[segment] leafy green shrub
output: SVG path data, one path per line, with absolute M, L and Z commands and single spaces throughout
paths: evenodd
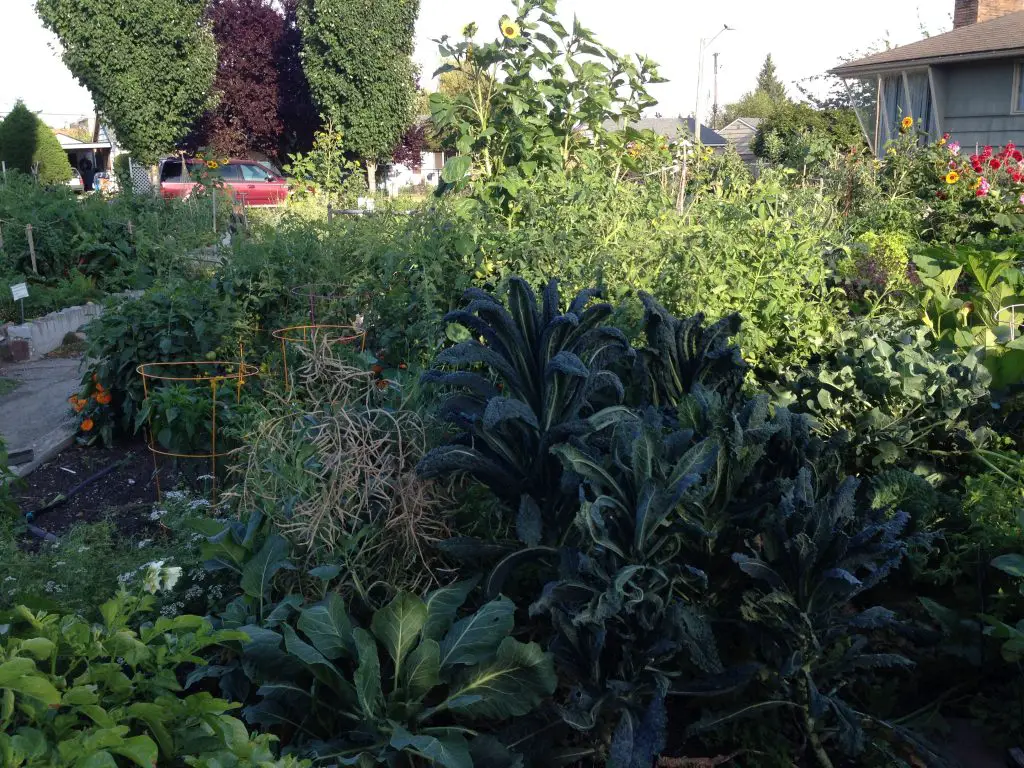
M 992 379 L 974 351 L 964 355 L 943 353 L 925 328 L 912 328 L 902 332 L 876 335 L 880 328 L 866 325 L 840 334 L 841 347 L 815 365 L 780 376 L 778 391 L 780 401 L 795 410 L 813 415 L 823 433 L 829 436 L 843 433 L 849 438 L 850 472 L 899 465 L 913 470 L 920 462 L 933 470 L 945 468 L 956 473 L 956 454 L 971 451 L 970 436 L 990 412 L 988 384 Z
M 154 606 L 152 596 L 134 597 L 123 591 L 100 607 L 104 623 L 94 626 L 80 618 L 18 608 L 8 614 L 0 638 L 0 689 L 4 698 L 0 750 L 6 766 L 48 765 L 87 761 L 97 765 L 116 765 L 118 758 L 142 767 L 181 760 L 230 761 L 234 765 L 260 766 L 274 760 L 268 748 L 274 737 L 250 737 L 243 724 L 227 713 L 236 706 L 205 693 L 181 696 L 176 674 L 179 667 L 202 662 L 199 652 L 212 646 L 245 638 L 244 633 L 228 630 L 215 631 L 199 616 L 166 617 L 134 629 L 134 625 Z
M 143 382 L 137 371 L 139 364 L 179 361 L 202 361 L 214 355 L 234 326 L 236 308 L 208 281 L 175 281 L 153 288 L 137 299 L 122 299 L 109 304 L 106 312 L 89 323 L 84 330 L 88 340 L 85 356 L 89 362 L 85 368 L 79 397 L 87 403 L 87 410 L 79 411 L 84 422 L 91 421 L 89 431 L 107 443 L 111 441 L 116 429 L 131 434 L 139 427 L 138 415 L 144 399 Z
M 41 185 L 62 184 L 71 179 L 72 174 L 67 155 L 51 129 L 19 100 L 0 124 L 0 160 L 5 161 L 8 171 L 18 171 L 25 174 L 33 174 Z

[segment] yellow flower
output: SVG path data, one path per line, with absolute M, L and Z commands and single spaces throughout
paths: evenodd
M 950 171 L 945 177 L 945 182 L 950 185 L 956 184 L 959 181 L 960 177 L 959 173 L 956 171 Z
M 939 146 L 943 146 L 947 144 L 947 140 L 944 138 L 939 138 L 941 139 L 937 142 Z
M 208 160 L 206 164 L 208 168 L 208 169 L 213 170 L 218 169 L 219 165 L 216 161 L 212 160 L 209 161 Z
M 914 126 L 914 121 L 912 117 L 908 116 L 903 119 L 901 123 L 901 129 L 905 132 L 910 130 Z
M 500 21 L 500 28 L 504 37 L 508 39 L 513 40 L 519 37 L 521 33 L 521 28 L 512 18 L 506 15 Z
M 231 161 L 227 158 L 225 158 L 220 160 L 220 164 L 222 165 L 226 165 Z

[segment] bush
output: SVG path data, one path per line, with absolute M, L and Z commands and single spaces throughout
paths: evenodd
M 138 426 L 138 416 L 144 400 L 143 382 L 137 371 L 139 364 L 180 361 L 202 361 L 215 358 L 217 351 L 234 327 L 237 316 L 235 306 L 220 293 L 217 286 L 209 281 L 173 281 L 151 289 L 138 299 L 123 299 L 109 302 L 105 313 L 89 323 L 84 330 L 88 340 L 85 356 L 88 361 L 82 380 L 82 389 L 73 404 L 81 419 L 82 428 L 89 438 L 109 443 L 117 431 L 133 435 Z
M 152 625 L 141 620 L 153 607 L 153 596 L 135 597 L 123 591 L 100 607 L 104 622 L 96 626 L 76 616 L 35 612 L 21 606 L 9 614 L 0 636 L 5 702 L 4 733 L 0 734 L 0 751 L 9 765 L 55 765 L 75 761 L 98 765 L 117 765 L 117 757 L 137 765 L 169 764 L 184 760 L 204 765 L 266 766 L 274 763 L 272 736 L 251 737 L 242 723 L 227 713 L 235 706 L 203 692 L 181 697 L 178 670 L 202 660 L 197 654 L 212 646 L 246 637 L 241 632 L 215 631 L 198 615 L 159 619 Z M 151 581 L 158 587 L 175 579 L 175 571 L 154 565 Z M 293 759 L 284 764 L 298 766 Z
M 18 101 L 4 120 L 0 124 L 0 159 L 5 162 L 8 170 L 35 175 L 39 183 L 45 185 L 63 184 L 72 178 L 71 167 L 65 152 L 51 129 L 27 109 L 23 102 Z

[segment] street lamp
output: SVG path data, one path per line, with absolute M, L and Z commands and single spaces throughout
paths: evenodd
M 696 103 L 694 115 L 695 127 L 693 145 L 699 149 L 701 142 L 701 129 L 702 125 L 700 111 L 700 107 L 704 62 L 707 48 L 712 44 L 723 34 L 728 31 L 735 31 L 728 24 L 724 24 L 722 29 L 715 35 L 709 39 L 704 38 L 700 39 L 698 72 Z M 682 215 L 685 207 L 685 199 L 688 174 L 688 152 L 683 148 L 683 163 L 676 203 L 676 211 Z
M 735 30 L 726 23 L 721 30 L 710 39 L 702 38 L 700 44 L 698 68 L 697 91 L 695 111 L 695 129 L 696 139 L 699 144 L 700 141 L 700 129 L 702 124 L 700 107 L 703 82 L 704 64 L 706 56 L 706 51 L 720 36 L 726 32 Z

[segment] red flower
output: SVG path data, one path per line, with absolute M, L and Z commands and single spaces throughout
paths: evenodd
M 941 190 L 936 192 L 936 195 L 938 199 L 944 200 L 948 199 L 948 194 Z
M 982 173 L 983 169 L 981 162 L 980 161 L 972 164 L 974 171 L 978 173 Z
M 990 146 L 985 146 L 982 156 L 985 160 L 992 156 L 993 152 L 993 148 Z
M 1007 152 L 1012 152 L 1016 147 L 1016 145 L 1012 142 L 1008 142 L 1005 146 L 1006 153 Z
M 1024 154 L 1019 150 L 1015 149 L 1010 153 L 1013 160 L 1017 162 L 1021 162 L 1024 158 Z
M 994 170 L 999 170 L 1002 166 L 1002 161 L 997 158 L 992 158 L 988 166 Z
M 948 142 L 949 138 L 950 140 L 951 134 L 947 132 L 945 134 L 944 132 L 943 138 L 947 140 Z

